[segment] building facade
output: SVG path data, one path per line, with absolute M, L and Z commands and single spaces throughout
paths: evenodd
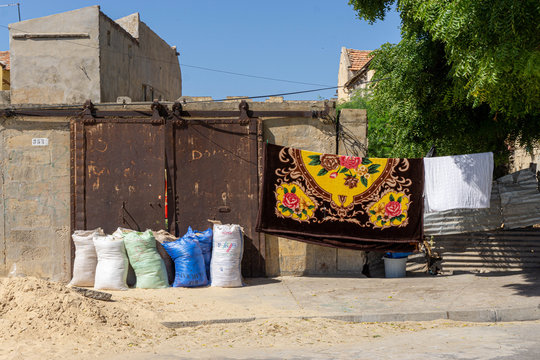
M 367 82 L 372 80 L 374 72 L 373 70 L 369 70 L 369 64 L 371 60 L 370 51 L 368 50 L 359 50 L 342 47 L 341 51 L 338 75 L 338 88 L 337 92 L 338 98 L 338 102 L 346 102 L 350 100 L 353 93 L 359 89 L 366 89 L 368 85 Z
M 176 48 L 169 45 L 141 21 L 138 12 L 114 21 L 101 12 L 99 6 L 92 6 L 72 11 L 24 21 L 10 25 L 11 85 L 11 104 L 79 104 L 90 98 L 94 103 L 115 102 L 120 95 L 130 97 L 133 101 L 174 100 L 182 95 L 181 73 Z

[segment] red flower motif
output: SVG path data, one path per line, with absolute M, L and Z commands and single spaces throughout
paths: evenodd
M 346 156 L 340 156 L 340 165 L 346 168 L 350 169 L 354 169 L 358 167 L 362 160 L 360 157 Z
M 296 194 L 289 192 L 285 194 L 284 193 L 282 204 L 283 202 L 283 205 L 289 208 L 294 210 L 295 209 L 298 207 L 300 201 L 299 197 Z
M 396 201 L 390 201 L 385 207 L 385 212 L 390 218 L 399 216 L 402 212 L 400 203 Z
M 338 173 L 336 172 L 334 172 L 330 174 L 330 178 L 333 179 L 335 179 L 338 175 Z

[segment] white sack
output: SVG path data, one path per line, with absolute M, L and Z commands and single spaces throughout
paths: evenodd
M 128 259 L 128 270 L 126 282 L 129 288 L 136 285 L 136 274 L 130 262 L 129 264 L 129 256 Z M 112 236 L 118 239 L 123 239 L 124 235 L 126 235 L 130 233 L 136 231 L 131 229 L 119 227 L 112 234 Z M 126 254 L 127 256 L 127 251 Z
M 125 249 L 124 243 L 122 238 L 118 238 L 110 235 L 104 236 L 95 236 L 93 240 L 97 254 L 98 262 L 96 270 L 94 288 L 97 290 L 128 290 L 126 282 L 128 267 L 128 260 Z
M 97 235 L 104 235 L 102 228 L 98 228 L 93 230 L 77 230 L 71 235 L 75 246 L 75 256 L 73 268 L 73 276 L 69 286 L 83 286 L 90 287 L 94 286 L 94 282 L 97 263 L 97 255 L 93 241 L 93 237 Z
M 243 233 L 240 225 L 228 225 L 214 224 L 213 229 L 213 252 L 210 266 L 211 282 L 211 286 L 224 287 L 238 287 L 243 286 L 241 274 L 241 264 L 243 253 Z

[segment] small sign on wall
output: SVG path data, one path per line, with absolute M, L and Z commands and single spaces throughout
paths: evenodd
M 47 138 L 33 138 L 32 141 L 32 146 L 48 146 L 49 142 L 49 139 Z

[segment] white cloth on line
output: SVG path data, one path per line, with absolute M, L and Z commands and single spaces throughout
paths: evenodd
M 425 212 L 432 212 L 463 208 L 489 208 L 491 195 L 494 163 L 493 162 L 493 153 L 482 153 L 462 155 L 424 158 L 424 167 L 425 175 L 424 184 Z

